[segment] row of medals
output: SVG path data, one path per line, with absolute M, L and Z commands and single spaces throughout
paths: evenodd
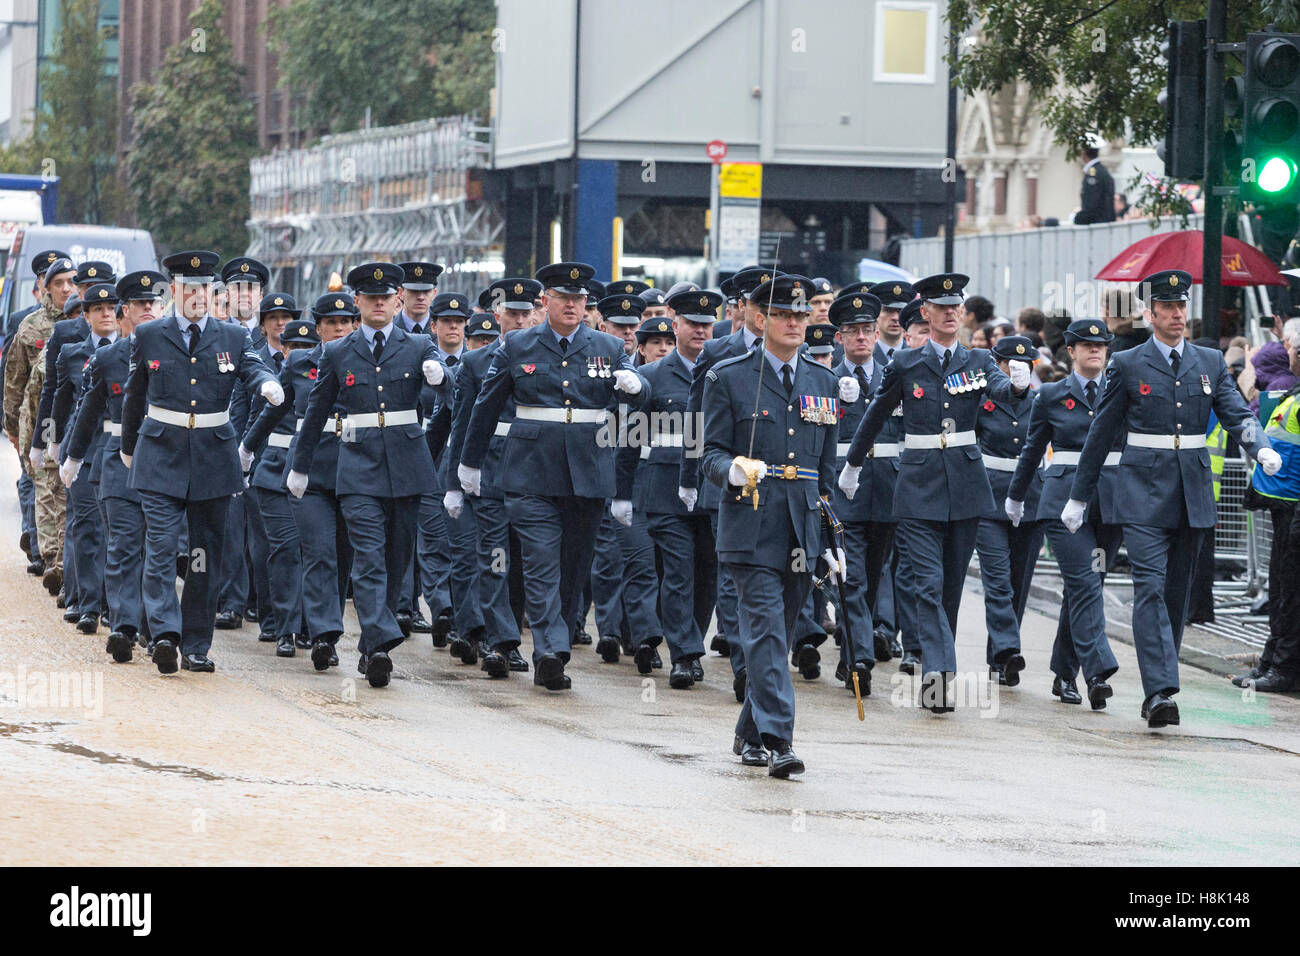
M 588 376 L 594 378 L 598 377 L 605 378 L 610 378 L 612 373 L 610 360 L 607 356 L 588 357 Z
M 948 376 L 946 380 L 946 388 L 949 393 L 954 394 L 980 390 L 987 386 L 984 370 L 977 370 L 973 373 L 961 372 Z

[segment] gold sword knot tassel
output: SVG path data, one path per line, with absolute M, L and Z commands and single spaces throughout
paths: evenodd
M 746 477 L 746 483 L 742 492 L 742 496 L 750 496 L 753 504 L 753 509 L 757 510 L 759 498 L 757 488 L 758 481 L 766 475 L 766 464 L 762 461 L 742 456 L 737 456 L 733 463 L 740 466 Z

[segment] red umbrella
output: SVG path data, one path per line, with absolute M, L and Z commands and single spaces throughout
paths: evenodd
M 1095 278 L 1102 280 L 1138 282 L 1147 276 L 1167 269 L 1181 269 L 1191 274 L 1193 283 L 1202 283 L 1203 232 L 1188 230 L 1151 235 L 1128 247 L 1099 271 Z M 1225 286 L 1288 285 L 1276 265 L 1257 249 L 1235 238 L 1222 236 L 1221 284 Z

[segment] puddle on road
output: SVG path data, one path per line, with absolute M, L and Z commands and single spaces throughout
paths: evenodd
M 1113 742 L 1127 745 L 1140 744 L 1148 749 L 1154 737 L 1160 739 L 1164 751 L 1231 753 L 1252 753 L 1263 750 L 1295 756 L 1300 756 L 1296 751 L 1238 737 L 1215 737 L 1185 734 L 1161 734 L 1154 731 L 1126 731 L 1076 728 L 1071 728 L 1079 733 L 1097 737 Z M 1162 751 L 1150 751 L 1151 756 L 1159 757 Z

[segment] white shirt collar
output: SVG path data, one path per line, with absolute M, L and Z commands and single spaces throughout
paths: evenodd
M 360 327 L 368 345 L 373 349 L 375 332 L 382 332 L 384 335 L 384 341 L 386 345 L 391 341 L 394 323 L 391 320 L 387 325 L 380 329 L 376 329 L 363 323 Z

